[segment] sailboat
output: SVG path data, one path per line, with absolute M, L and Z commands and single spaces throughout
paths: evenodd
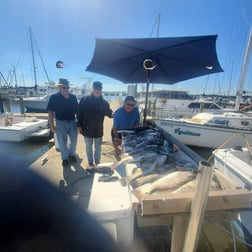
M 222 110 L 222 112 L 217 113 L 205 112 L 199 113 L 191 118 L 183 118 L 179 119 L 167 118 L 152 118 L 156 125 L 161 127 L 174 136 L 180 141 L 187 145 L 210 148 L 217 148 L 225 146 L 226 147 L 240 147 L 244 146 L 244 139 L 252 144 L 252 114 L 240 111 L 239 108 L 248 64 L 250 53 L 252 46 L 252 27 L 250 32 L 240 79 L 239 82 L 235 108 L 233 111 L 229 110 Z

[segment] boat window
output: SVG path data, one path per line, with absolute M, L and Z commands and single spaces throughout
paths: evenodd
M 157 90 L 159 91 L 154 91 L 150 92 L 150 97 L 153 97 L 163 99 L 174 99 L 189 100 L 193 100 L 193 98 L 188 94 L 184 91 L 180 91 L 166 90 Z
M 205 103 L 197 102 L 193 102 L 188 105 L 189 108 L 193 108 L 197 109 L 195 108 L 199 109 L 202 105 L 202 108 L 207 109 L 220 109 L 220 107 L 213 103 Z
M 228 125 L 229 124 L 229 120 L 225 119 L 217 118 L 215 118 L 210 121 L 208 122 L 221 125 Z
M 241 121 L 241 125 L 246 126 L 250 125 L 249 124 L 249 121 Z

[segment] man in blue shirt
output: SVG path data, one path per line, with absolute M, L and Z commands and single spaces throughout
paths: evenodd
M 140 125 L 140 114 L 138 109 L 136 105 L 136 101 L 133 96 L 127 96 L 124 101 L 124 102 L 123 106 L 118 109 L 114 112 L 114 116 L 112 134 L 112 140 L 114 145 L 115 151 L 115 156 L 117 160 L 121 160 L 119 156 L 121 152 L 120 148 L 121 142 L 122 141 L 121 136 L 117 131 L 123 129 L 127 129 L 137 127 Z
M 76 115 L 78 106 L 78 102 L 76 96 L 70 93 L 69 92 L 69 81 L 66 79 L 59 79 L 58 88 L 59 86 L 59 92 L 55 94 L 51 95 L 47 106 L 49 123 L 52 133 L 56 133 L 57 138 L 59 145 L 59 147 L 61 154 L 63 168 L 69 165 L 69 160 L 73 162 L 77 162 L 75 155 L 77 142 L 78 130 L 77 132 Z M 68 148 L 68 138 L 69 136 L 70 144 Z M 56 127 L 54 117 L 55 115 L 56 121 Z

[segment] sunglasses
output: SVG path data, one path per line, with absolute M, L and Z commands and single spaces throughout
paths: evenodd
M 134 107 L 136 105 L 131 103 L 130 103 L 126 103 L 125 102 L 126 106 Z
M 69 87 L 63 87 L 61 88 L 65 90 L 66 88 L 68 91 Z

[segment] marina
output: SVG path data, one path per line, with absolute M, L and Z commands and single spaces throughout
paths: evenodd
M 101 221 L 104 227 L 118 239 L 122 240 L 121 236 L 125 236 L 125 234 L 117 234 L 114 230 L 122 229 L 120 225 L 127 231 L 127 237 L 124 242 L 128 245 L 132 243 L 132 238 L 134 241 L 132 251 L 169 251 L 171 248 L 171 241 L 175 239 L 181 239 L 181 231 L 180 224 L 175 225 L 179 229 L 176 231 L 179 235 L 172 238 L 170 230 L 174 226 L 172 215 L 162 213 L 158 213 L 156 208 L 154 216 L 150 215 L 152 203 L 149 207 L 147 203 L 155 200 L 155 195 L 151 196 L 148 200 L 144 201 L 143 206 L 144 216 L 141 212 L 137 214 L 137 222 L 133 221 L 133 213 L 136 209 L 136 204 L 133 197 L 127 200 L 134 203 L 131 205 L 126 199 L 129 195 L 123 199 L 115 195 L 124 195 L 125 191 L 127 187 L 122 187 L 115 181 L 110 181 L 102 183 L 98 181 L 102 174 L 94 173 L 93 185 L 105 187 L 103 190 L 98 190 L 98 186 L 92 189 L 84 185 L 90 185 L 90 177 L 85 170 L 87 162 L 83 137 L 79 135 L 77 153 L 78 154 L 77 163 L 68 168 L 63 168 L 61 165 L 60 155 L 54 146 L 53 139 L 48 142 L 33 143 L 32 146 L 30 141 L 26 141 L 16 149 L 19 155 L 25 155 L 26 159 L 31 155 L 34 157 L 27 162 L 29 168 L 44 177 L 85 209 L 87 210 Z M 222 228 L 226 224 L 222 223 L 220 228 L 217 224 L 212 226 L 208 223 L 213 223 L 213 217 L 206 215 L 207 222 L 202 223 L 202 231 L 198 245 L 199 251 L 216 251 L 214 250 L 203 250 L 206 246 L 206 235 L 210 239 L 210 230 L 215 230 L 214 232 L 222 232 L 223 241 L 211 240 L 214 246 L 220 246 L 224 249 L 232 239 L 232 236 L 226 235 Z M 104 130 L 105 135 L 103 139 L 104 143 L 102 146 L 102 164 L 106 167 L 114 163 L 113 148 L 111 144 L 111 139 L 110 132 L 112 120 L 105 117 Z M 125 206 L 118 212 L 116 205 L 114 211 L 111 207 L 110 196 L 117 198 L 119 205 Z M 195 154 L 194 158 L 204 159 L 201 155 L 205 155 L 205 159 L 211 155 L 211 150 L 199 148 L 200 158 Z M 102 201 L 91 201 L 98 197 L 109 200 L 104 206 L 96 206 L 97 202 Z M 225 218 L 221 215 L 222 220 L 227 219 L 227 223 L 237 216 L 226 211 Z M 240 251 L 250 251 L 244 244 L 237 241 Z M 121 177 L 120 171 L 123 167 L 116 169 L 112 177 Z M 180 217 L 176 218 L 176 223 L 184 223 L 184 214 Z M 31 147 L 30 153 L 24 154 L 25 145 Z M 165 211 L 169 211 L 165 205 L 160 205 L 160 210 Z M 111 195 L 108 197 L 103 197 L 98 191 L 106 193 Z M 239 239 L 249 239 L 243 232 Z M 133 227 L 134 233 L 134 237 L 128 237 L 129 234 Z M 128 174 L 132 169 L 132 164 L 129 164 L 127 170 Z M 109 190 L 108 187 L 114 188 L 115 184 L 119 188 L 114 191 L 113 189 Z M 242 228 L 238 228 L 235 232 L 242 232 Z M 183 198 L 182 202 L 186 202 L 189 198 Z M 113 102 L 114 106 L 119 106 L 119 103 Z M 171 251 L 181 251 L 175 249 L 173 246 Z M 113 216 L 118 216 L 116 222 Z M 89 205 L 89 197 L 92 198 Z M 194 164 L 196 169 L 198 164 Z M 232 193 L 229 197 L 233 198 Z M 171 196 L 166 195 L 167 199 Z M 159 204 L 158 201 L 153 205 Z M 187 211 L 190 211 L 187 205 Z M 222 222 L 218 221 L 219 225 Z M 179 206 L 177 202 L 175 205 Z
M 0 251 L 22 251 L 73 252 L 77 251 L 162 252 L 252 252 L 252 148 L 252 105 L 251 78 L 252 20 L 252 0 L 232 1 L 161 1 L 93 1 L 69 2 L 37 1 L 3 1 L 1 18 L 3 25 L 1 44 L 0 95 L 0 142 L 2 167 L 0 171 L 1 223 L 3 232 L 1 236 Z M 51 95 L 58 91 L 58 84 L 61 78 L 67 78 L 68 86 L 62 88 L 75 95 L 78 101 L 92 91 L 92 83 L 100 81 L 99 89 L 114 111 L 123 104 L 140 112 L 140 124 L 129 127 L 130 115 L 124 115 L 125 128 L 119 131 L 121 139 L 114 139 L 121 153 L 118 159 L 111 138 L 113 119 L 116 125 L 117 117 L 105 117 L 100 161 L 95 157 L 95 167 L 91 162 L 84 137 L 78 133 L 76 153 L 65 154 L 56 137 L 63 141 L 59 125 L 53 125 L 53 119 L 69 121 L 71 105 L 59 110 L 63 102 L 50 107 L 50 125 L 57 131 L 53 135 L 48 124 L 47 104 Z M 86 110 L 96 117 L 89 128 L 100 124 L 98 118 L 102 108 L 101 104 L 97 110 L 91 106 Z M 135 105 L 124 100 L 126 95 L 133 96 Z M 78 125 L 84 126 L 88 120 L 85 115 Z M 56 115 L 51 112 L 58 106 Z

